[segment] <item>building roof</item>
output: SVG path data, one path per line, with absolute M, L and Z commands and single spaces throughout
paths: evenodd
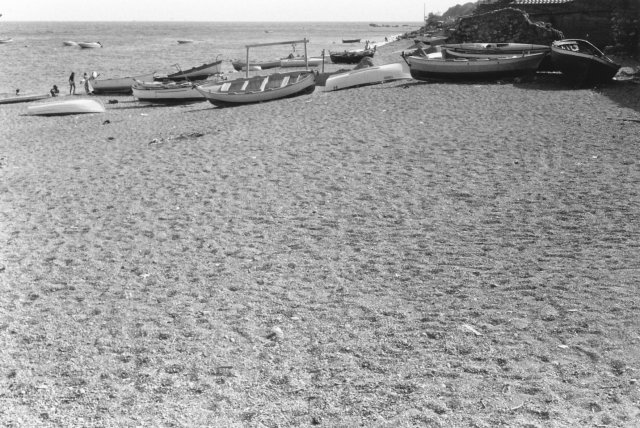
M 540 5 L 561 4 L 570 3 L 574 1 L 575 0 L 513 0 L 510 4 L 517 5 Z

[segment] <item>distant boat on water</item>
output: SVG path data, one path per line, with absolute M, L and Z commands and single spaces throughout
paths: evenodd
M 176 43 L 181 44 L 187 44 L 195 42 L 193 41 L 195 40 L 187 39 L 181 39 L 176 41 L 178 42 Z
M 342 39 L 342 42 L 345 43 L 360 43 L 361 39 L 359 38 L 357 39 Z
M 77 44 L 82 48 L 88 49 L 91 48 L 101 48 L 103 47 L 101 43 L 99 42 L 78 42 Z

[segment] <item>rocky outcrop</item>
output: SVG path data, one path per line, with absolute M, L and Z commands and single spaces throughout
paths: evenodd
M 554 29 L 548 24 L 532 22 L 527 14 L 519 9 L 507 8 L 481 14 L 461 18 L 447 43 L 482 42 L 489 42 L 496 43 L 505 42 L 539 44 L 551 44 L 552 41 L 564 38 L 562 32 Z

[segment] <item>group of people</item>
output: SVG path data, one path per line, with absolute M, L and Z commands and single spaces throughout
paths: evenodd
M 85 72 L 81 81 L 79 82 L 84 85 L 84 87 L 86 94 L 91 94 L 92 90 L 89 83 L 90 78 L 86 72 Z M 76 90 L 75 77 L 75 72 L 72 72 L 70 76 L 69 77 L 69 94 L 75 94 Z

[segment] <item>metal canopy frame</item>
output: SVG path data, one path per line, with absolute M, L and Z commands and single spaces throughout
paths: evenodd
M 246 45 L 246 77 L 249 78 L 249 71 L 250 67 L 249 60 L 249 52 L 250 48 L 255 47 L 259 47 L 279 45 L 286 45 L 300 43 L 304 43 L 304 49 L 305 67 L 307 71 L 308 68 L 307 43 L 310 41 L 305 38 L 301 40 L 286 41 L 256 44 Z

